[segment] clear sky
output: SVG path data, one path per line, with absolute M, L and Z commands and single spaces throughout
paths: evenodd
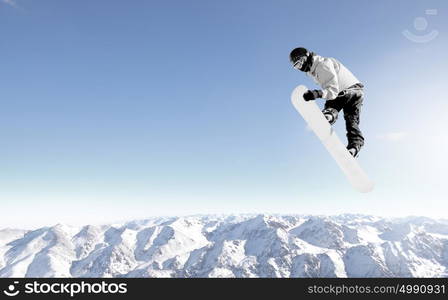
M 58 223 L 98 223 L 155 216 L 219 213 L 271 213 L 316 214 L 360 213 L 388 216 L 418 215 L 447 218 L 448 206 L 446 191 L 448 141 L 446 123 L 448 112 L 447 72 L 448 68 L 448 1 L 438 1 L 355 1 L 179 0 L 153 1 L 77 0 L 0 0 L 0 227 L 22 227 Z M 367 195 L 354 191 L 335 163 L 290 103 L 290 93 L 299 84 L 317 88 L 304 74 L 293 69 L 288 60 L 289 51 L 298 46 L 304 46 L 321 55 L 339 58 L 367 87 L 361 119 L 366 144 L 359 158 L 361 165 L 376 183 L 376 189 Z M 339 136 L 345 141 L 344 122 L 341 115 L 336 127 Z

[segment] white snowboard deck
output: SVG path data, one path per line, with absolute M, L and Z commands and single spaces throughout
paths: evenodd
M 315 101 L 306 101 L 303 99 L 303 95 L 308 89 L 303 84 L 294 89 L 291 98 L 292 103 L 297 110 L 305 120 L 309 127 L 317 136 L 331 155 L 347 178 L 351 185 L 360 192 L 366 193 L 372 191 L 374 187 L 374 184 L 360 166 L 357 159 L 352 156 L 341 141 L 319 108 Z

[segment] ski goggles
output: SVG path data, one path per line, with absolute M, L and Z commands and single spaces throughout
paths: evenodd
M 293 67 L 298 70 L 300 70 L 307 59 L 307 56 L 301 56 L 300 58 L 295 61 Z

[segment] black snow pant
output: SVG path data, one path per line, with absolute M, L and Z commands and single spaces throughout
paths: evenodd
M 364 144 L 364 138 L 359 127 L 360 119 L 360 114 L 364 96 L 364 92 L 360 83 L 339 93 L 338 97 L 332 100 L 327 100 L 323 111 L 324 115 L 330 113 L 333 117 L 331 124 L 335 123 L 339 113 L 342 109 L 344 112 L 344 117 L 346 124 L 347 136 L 348 144 L 347 148 L 355 147 L 359 150 Z

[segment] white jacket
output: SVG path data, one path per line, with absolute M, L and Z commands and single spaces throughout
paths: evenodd
M 322 98 L 329 100 L 334 100 L 340 92 L 360 82 L 344 65 L 334 58 L 330 58 L 322 57 L 318 55 L 314 55 L 313 62 L 309 72 L 306 74 L 311 77 L 323 90 L 323 94 Z

